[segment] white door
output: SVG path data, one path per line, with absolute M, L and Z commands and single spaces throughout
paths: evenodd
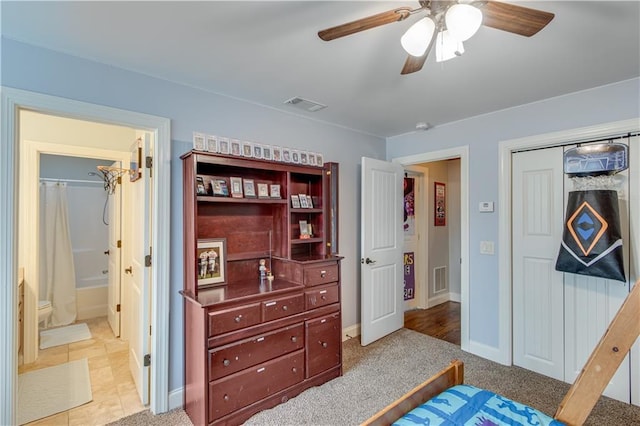
M 555 264 L 562 237 L 568 192 L 573 190 L 573 184 L 563 173 L 562 158 L 563 148 L 558 147 L 513 154 L 512 159 L 512 182 L 513 312 L 513 348 L 514 364 L 570 383 L 574 381 L 628 293 L 630 284 L 609 280 L 555 271 Z M 628 171 L 615 176 L 619 184 L 620 214 L 625 254 L 625 266 L 629 265 L 629 248 L 632 243 L 629 234 Z M 626 402 L 630 402 L 630 364 L 628 355 L 603 393 L 608 396 Z
M 362 235 L 361 246 L 361 345 L 366 345 L 402 327 L 404 322 L 403 297 L 403 255 L 404 239 L 402 226 L 403 220 L 402 201 L 403 189 L 403 169 L 401 165 L 363 157 L 362 161 L 361 228 Z
M 108 322 L 115 336 L 120 338 L 121 306 L 121 221 L 121 207 L 122 185 L 116 185 L 114 193 L 108 195 L 108 253 Z M 113 167 L 122 167 L 119 162 L 112 164 Z
M 562 147 L 512 154 L 512 239 L 513 261 L 512 271 L 513 291 L 513 364 L 560 380 L 564 379 L 563 292 L 563 273 L 554 270 L 561 239 L 564 214 L 563 190 Z
M 581 370 L 628 294 L 630 289 L 629 282 L 623 282 L 601 278 L 564 273 L 565 348 L 565 381 L 571 383 L 576 379 Z M 625 275 L 629 281 L 629 252 L 631 243 L 629 236 L 629 169 L 614 176 L 618 193 L 621 231 L 623 240 L 623 256 L 625 267 Z M 630 396 L 630 364 L 628 355 L 623 361 L 603 394 L 628 403 Z M 568 193 L 574 189 L 570 178 L 565 178 L 565 206 L 567 202 Z
M 150 255 L 151 241 L 151 218 L 150 214 L 151 194 L 151 170 L 144 168 L 144 157 L 151 155 L 151 148 L 150 135 L 145 134 L 140 138 L 143 160 L 141 166 L 142 178 L 129 184 L 132 204 L 130 216 L 132 234 L 131 243 L 131 261 L 128 271 L 130 290 L 130 311 L 131 329 L 129 345 L 129 365 L 137 390 L 144 405 L 149 404 L 149 383 L 150 367 L 145 361 L 145 356 L 150 353 L 150 279 L 150 268 L 145 266 L 145 256 Z

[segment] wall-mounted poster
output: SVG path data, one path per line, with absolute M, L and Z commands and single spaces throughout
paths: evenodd
M 404 301 L 414 299 L 415 295 L 415 271 L 414 252 L 405 252 L 404 255 Z
M 405 177 L 404 180 L 404 196 L 403 200 L 404 220 L 403 228 L 405 236 L 410 236 L 415 235 L 415 178 Z
M 445 183 L 435 182 L 434 185 L 434 226 L 446 226 L 446 194 Z

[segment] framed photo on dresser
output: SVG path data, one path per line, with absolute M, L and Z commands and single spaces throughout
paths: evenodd
M 205 287 L 209 286 L 222 285 L 226 283 L 226 238 L 211 238 L 209 239 L 199 239 L 197 243 L 196 263 L 197 283 L 198 287 Z

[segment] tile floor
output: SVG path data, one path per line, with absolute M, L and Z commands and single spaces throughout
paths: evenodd
M 40 369 L 87 357 L 89 366 L 93 400 L 86 404 L 72 409 L 28 424 L 29 425 L 102 425 L 146 409 L 141 403 L 128 367 L 128 343 L 114 336 L 108 324 L 106 317 L 82 320 L 87 324 L 92 334 L 92 339 L 46 349 L 39 351 L 39 356 L 35 363 L 19 366 L 19 373 Z

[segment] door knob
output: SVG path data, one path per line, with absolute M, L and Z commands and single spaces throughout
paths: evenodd
M 110 250 L 107 250 L 103 252 L 105 255 L 109 255 L 110 254 Z
M 124 272 L 128 274 L 132 274 L 132 266 L 129 267 L 124 269 Z
M 377 262 L 373 260 L 371 260 L 371 259 L 367 257 L 365 261 L 366 264 L 373 264 Z

